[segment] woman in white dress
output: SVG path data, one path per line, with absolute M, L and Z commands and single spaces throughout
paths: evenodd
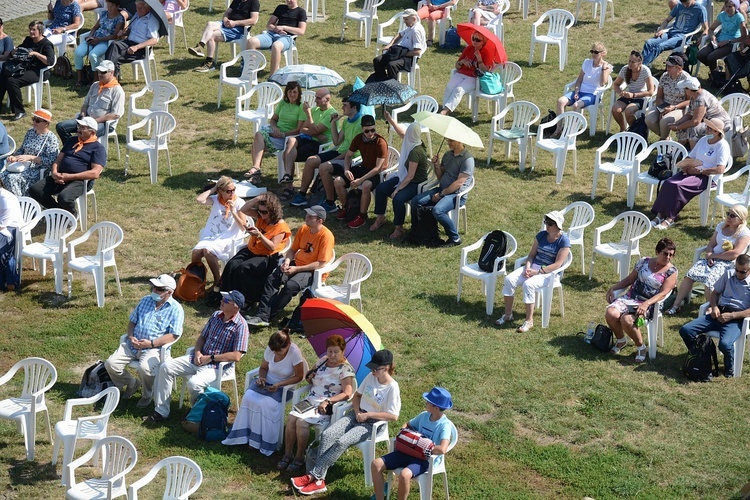
M 267 456 L 273 454 L 276 449 L 279 438 L 279 424 L 284 417 L 281 402 L 282 386 L 299 383 L 305 375 L 305 361 L 299 347 L 291 341 L 288 329 L 283 329 L 271 335 L 259 371 L 258 378 L 250 386 L 244 395 L 230 433 L 222 443 L 226 445 L 234 445 L 247 444 Z
M 204 257 L 214 277 L 214 281 L 218 283 L 220 276 L 220 261 L 227 261 L 233 256 L 232 251 L 235 240 L 245 232 L 246 216 L 239 210 L 245 202 L 235 195 L 235 185 L 233 180 L 226 176 L 221 176 L 214 187 L 201 193 L 195 200 L 200 204 L 212 207 L 206 225 L 200 233 L 198 244 L 192 249 L 191 263 L 200 263 Z

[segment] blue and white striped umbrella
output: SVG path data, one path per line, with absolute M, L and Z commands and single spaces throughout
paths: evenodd
M 345 81 L 337 72 L 326 67 L 306 64 L 299 65 L 290 65 L 279 69 L 268 79 L 282 86 L 282 87 L 293 81 L 299 82 L 300 86 L 305 89 L 310 89 L 324 87 L 334 87 L 343 84 Z

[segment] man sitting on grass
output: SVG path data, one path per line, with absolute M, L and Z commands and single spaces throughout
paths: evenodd
M 259 0 L 234 0 L 225 12 L 221 21 L 212 21 L 207 23 L 199 43 L 194 47 L 187 49 L 190 54 L 197 57 L 205 57 L 204 63 L 194 70 L 200 72 L 207 72 L 214 69 L 214 58 L 216 53 L 217 43 L 221 41 L 230 42 L 241 39 L 245 36 L 245 27 L 251 28 L 258 22 L 260 4 Z

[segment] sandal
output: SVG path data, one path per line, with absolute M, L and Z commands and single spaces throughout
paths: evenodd
M 295 194 L 294 190 L 289 188 L 285 188 L 279 198 L 282 201 L 288 201 L 294 198 Z
M 370 231 L 376 231 L 378 230 L 386 224 L 386 220 L 378 221 L 377 218 L 370 227 Z
M 522 333 L 524 333 L 530 330 L 534 326 L 533 322 L 528 321 L 524 321 L 521 326 L 517 329 L 517 332 Z
M 674 224 L 674 220 L 672 220 L 664 219 L 661 223 L 655 226 L 656 229 L 661 230 L 665 230 L 672 226 Z
M 626 337 L 621 338 L 623 339 L 617 339 L 614 345 L 609 351 L 613 354 L 618 354 L 622 349 L 626 347 L 628 342 Z
M 287 468 L 286 470 L 290 472 L 298 472 L 298 471 L 302 470 L 305 465 L 305 461 L 297 460 L 295 459 Z
M 250 180 L 250 182 L 254 184 L 261 179 L 261 169 L 257 167 L 252 167 L 250 170 L 245 173 L 244 172 L 244 177 Z
M 277 466 L 276 466 L 278 470 L 287 470 L 290 465 L 291 464 L 292 464 L 293 457 L 288 456 L 284 456 L 277 464 Z
M 655 227 L 661 224 L 662 223 L 662 219 L 661 218 L 657 216 L 650 222 L 651 227 Z
M 680 311 L 681 307 L 677 305 L 673 305 L 669 310 L 667 310 L 666 314 L 671 316 L 676 314 Z
M 500 326 L 502 326 L 512 321 L 512 315 L 508 316 L 503 315 L 495 321 L 495 325 Z
M 293 183 L 293 178 L 290 174 L 285 173 L 279 181 L 279 185 L 289 184 Z
M 635 358 L 635 362 L 638 363 L 642 363 L 646 361 L 647 350 L 647 346 L 644 345 L 638 346 Z

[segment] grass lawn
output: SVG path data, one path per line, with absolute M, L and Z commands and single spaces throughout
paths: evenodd
M 364 287 L 364 312 L 395 355 L 403 403 L 402 414 L 390 433 L 424 408 L 420 394 L 438 383 L 452 391 L 456 407 L 448 413 L 459 429 L 460 441 L 447 458 L 452 498 L 732 498 L 749 478 L 750 439 L 741 429 L 747 424 L 748 376 L 735 380 L 719 379 L 709 384 L 689 384 L 680 371 L 686 351 L 676 330 L 697 313 L 698 300 L 676 317 L 665 319 L 665 343 L 655 360 L 636 366 L 632 344 L 621 356 L 599 354 L 575 335 L 591 321 L 603 322 L 606 289 L 618 279 L 610 261 L 598 260 L 593 281 L 581 273 L 579 254 L 564 279 L 565 317 L 555 297 L 550 327 L 542 330 L 538 311 L 535 328 L 525 334 L 494 326 L 502 300 L 499 288 L 493 317 L 486 316 L 479 282 L 465 279 L 461 303 L 455 301 L 459 249 L 416 249 L 387 239 L 391 225 L 374 234 L 365 229 L 353 231 L 332 220 L 338 256 L 354 250 L 370 257 L 375 271 Z M 84 368 L 113 353 L 136 301 L 149 292 L 147 278 L 184 267 L 208 212 L 193 201 L 199 188 L 222 173 L 237 177 L 249 167 L 250 126 L 241 124 L 239 144 L 233 145 L 234 92 L 225 87 L 222 108 L 215 108 L 219 72 L 193 73 L 200 61 L 186 54 L 178 31 L 176 56 L 169 56 L 165 40 L 157 46 L 158 76 L 177 85 L 181 97 L 170 109 L 179 123 L 171 138 L 172 176 L 161 156 L 158 185 L 150 185 L 145 156 L 132 155 L 127 177 L 112 148 L 105 174 L 96 184 L 100 220 L 116 221 L 125 231 L 125 243 L 116 251 L 124 293 L 118 297 L 110 273 L 105 308 L 96 308 L 93 281 L 76 274 L 71 299 L 54 296 L 52 275 L 43 276 L 26 265 L 22 292 L 0 294 L 0 373 L 28 355 L 48 358 L 58 368 L 58 382 L 48 396 L 52 422 L 62 418 L 65 400 L 74 396 Z M 570 154 L 562 183 L 557 185 L 550 155 L 540 151 L 536 169 L 519 173 L 516 153 L 507 159 L 497 150 L 488 168 L 485 151 L 477 150 L 476 187 L 468 200 L 468 231 L 461 236 L 468 245 L 493 228 L 509 231 L 519 240 L 518 256 L 526 254 L 546 212 L 579 200 L 591 201 L 597 217 L 586 235 L 587 272 L 594 229 L 625 209 L 625 182 L 619 177 L 611 194 L 600 179 L 595 201 L 590 200 L 594 152 L 606 138 L 601 126 L 595 137 L 579 137 L 577 175 Z M 524 21 L 515 5 L 505 17 L 505 45 L 510 59 L 522 65 L 524 76 L 515 87 L 516 100 L 532 100 L 545 112 L 575 76 L 593 41 L 603 41 L 610 51 L 606 59 L 619 69 L 666 15 L 665 0 L 617 1 L 614 23 L 609 16 L 602 31 L 584 7 L 581 23 L 571 30 L 568 65 L 558 72 L 556 48 L 550 49 L 547 62 L 541 64 L 539 48 L 532 67 L 527 66 L 531 23 L 550 7 L 574 10 L 575 5 L 563 0 L 541 1 L 537 12 Z M 131 483 L 159 460 L 174 454 L 192 457 L 202 466 L 205 481 L 195 498 L 292 498 L 288 474 L 275 471 L 278 455 L 268 459 L 251 449 L 203 443 L 182 431 L 176 395 L 170 423 L 156 429 L 144 429 L 134 399 L 122 404 L 110 422 L 110 433 L 130 438 L 140 452 Z M 333 67 L 348 81 L 332 91 L 337 110 L 355 78 L 369 75 L 375 42 L 366 50 L 352 22 L 340 42 L 341 0 L 328 1 L 328 21 L 308 25 L 307 34 L 298 41 L 301 62 Z M 57 470 L 49 464 L 52 447 L 39 428 L 35 462 L 25 463 L 22 439 L 11 422 L 0 422 L 0 491 L 5 498 L 54 498 L 64 495 Z M 678 224 L 665 234 L 677 242 L 676 264 L 682 277 L 691 264 L 694 248 L 706 244 L 712 231 L 700 225 L 697 199 L 687 206 Z M 361 454 L 350 449 L 329 472 L 329 498 L 370 498 L 371 490 L 363 485 Z M 422 93 L 440 99 L 458 53 L 432 48 L 422 59 Z M 85 94 L 70 81 L 52 79 L 53 120 L 70 118 L 78 110 Z M 174 347 L 176 356 L 192 345 L 211 310 L 195 303 L 186 305 L 185 337 Z M 185 19 L 189 45 L 195 43 L 206 22 L 220 18 L 204 1 L 195 1 Z M 260 362 L 271 329 L 251 335 L 249 352 L 239 364 L 239 378 Z M 19 44 L 31 17 L 6 22 L 6 30 Z M 268 157 L 263 163 L 265 185 L 276 190 L 276 157 Z M 391 0 L 378 11 L 381 22 L 411 4 L 403 0 Z M 475 130 L 488 141 L 491 118 L 483 104 Z M 143 88 L 125 67 L 122 82 L 128 95 Z M 642 253 L 649 256 L 662 233 L 654 231 L 642 241 Z M 7 123 L 9 133 L 20 142 L 30 122 Z M 286 219 L 295 230 L 302 222 L 300 209 L 286 209 Z M 642 189 L 635 208 L 648 214 L 650 206 Z M 263 2 L 260 23 L 265 23 L 276 4 Z M 461 4 L 453 18 L 463 23 L 470 4 Z M 456 116 L 471 125 L 470 112 L 463 103 Z M 306 340 L 296 340 L 311 361 L 314 355 Z M 18 386 L 16 381 L 1 394 L 8 398 Z M 222 45 L 219 56 L 225 62 L 230 50 Z M 123 144 L 127 119 L 118 128 Z M 379 119 L 378 128 L 385 135 L 386 125 Z M 663 69 L 663 55 L 653 67 Z

